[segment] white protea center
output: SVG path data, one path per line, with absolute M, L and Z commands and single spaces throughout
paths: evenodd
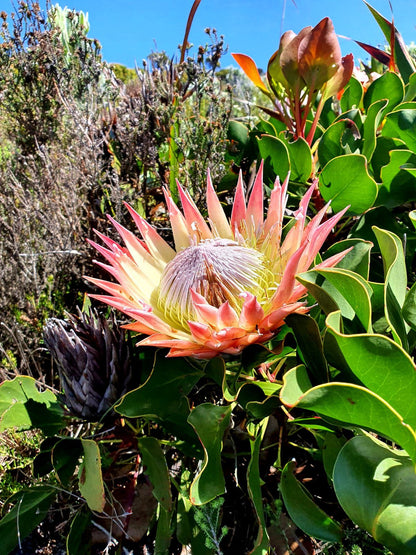
M 240 294 L 250 292 L 258 298 L 264 297 L 268 287 L 267 278 L 268 272 L 264 264 L 264 258 L 261 252 L 241 245 L 234 241 L 226 239 L 216 238 L 204 240 L 181 251 L 168 263 L 163 272 L 158 293 L 158 307 L 168 321 L 175 326 L 186 327 L 189 320 L 194 320 L 196 316 L 193 306 L 191 294 L 191 289 L 203 296 L 209 304 L 217 308 L 227 301 L 233 309 L 240 310 L 244 300 Z

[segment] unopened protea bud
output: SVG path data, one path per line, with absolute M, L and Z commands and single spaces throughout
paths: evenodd
M 96 421 L 106 414 L 120 397 L 127 392 L 132 376 L 130 350 L 123 330 L 116 326 L 113 317 L 109 322 L 95 311 L 91 310 L 85 313 L 80 313 L 78 317 L 71 315 L 67 321 L 53 318 L 48 320 L 44 329 L 45 343 L 57 365 L 63 393 L 63 400 L 68 409 L 73 415 L 92 421 Z

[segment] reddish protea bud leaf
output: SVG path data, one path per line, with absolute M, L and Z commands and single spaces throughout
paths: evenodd
M 295 90 L 303 87 L 304 83 L 299 71 L 299 48 L 301 41 L 311 33 L 312 27 L 308 26 L 303 29 L 288 42 L 287 43 L 282 50 L 280 58 L 280 64 L 282 71 L 290 86 Z
M 376 60 L 389 67 L 391 58 L 390 54 L 378 48 L 365 43 L 358 41 L 354 41 Z
M 269 84 L 275 94 L 279 98 L 281 95 L 282 89 L 288 89 L 288 84 L 281 67 L 280 60 L 282 52 L 287 45 L 297 36 L 293 31 L 287 31 L 282 36 L 280 41 L 279 48 L 271 57 L 268 63 L 267 76 Z
M 231 53 L 233 57 L 247 76 L 253 83 L 255 85 L 263 91 L 264 93 L 269 95 L 269 92 L 261 77 L 257 67 L 253 59 L 245 54 Z
M 327 81 L 333 77 L 341 63 L 341 52 L 339 44 L 332 21 L 327 17 L 322 20 L 301 40 L 298 51 L 299 59 L 299 72 L 303 78 L 307 86 L 314 90 L 319 90 Z
M 327 86 L 325 92 L 325 99 L 335 95 L 345 87 L 349 81 L 352 75 L 354 67 L 354 59 L 352 53 L 342 58 L 341 63 L 337 71 L 333 77 L 328 81 Z

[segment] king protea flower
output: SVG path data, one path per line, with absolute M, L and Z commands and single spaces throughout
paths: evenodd
M 257 175 L 247 205 L 241 175 L 238 181 L 230 222 L 226 216 L 208 174 L 206 198 L 209 225 L 204 219 L 187 191 L 178 184 L 183 213 L 178 209 L 167 189 L 165 196 L 173 233 L 175 248 L 171 247 L 146 220 L 126 205 L 141 234 L 142 240 L 109 217 L 124 241 L 125 247 L 97 232 L 106 247 L 90 242 L 111 264 L 97 263 L 112 275 L 119 283 L 90 278 L 88 279 L 110 294 L 92 296 L 120 310 L 135 320 L 124 327 L 149 336 L 139 343 L 169 349 L 168 357 L 189 356 L 208 359 L 224 353 L 236 355 L 249 345 L 269 341 L 284 323 L 285 316 L 295 312 L 305 313 L 308 309 L 302 299 L 306 290 L 296 279 L 296 274 L 308 270 L 329 233 L 342 216 L 344 211 L 322 222 L 328 207 L 323 208 L 310 222 L 306 222 L 307 209 L 315 184 L 308 190 L 295 213 L 295 222 L 282 242 L 283 219 L 286 205 L 288 178 L 282 186 L 277 178 L 270 198 L 267 215 L 264 220 L 262 164 Z M 326 260 L 317 267 L 332 267 L 345 256 L 345 251 Z

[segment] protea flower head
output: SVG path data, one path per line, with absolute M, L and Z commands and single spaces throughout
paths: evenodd
M 283 324 L 286 316 L 294 312 L 305 313 L 308 309 L 301 298 L 307 290 L 296 280 L 296 274 L 307 270 L 333 227 L 342 216 L 342 212 L 322 222 L 328 207 L 323 208 L 308 224 L 306 220 L 308 204 L 315 186 L 311 186 L 296 211 L 294 224 L 282 241 L 283 218 L 286 204 L 288 178 L 282 185 L 276 180 L 270 199 L 266 219 L 264 215 L 263 181 L 261 164 L 247 204 L 241 174 L 238 182 L 230 222 L 226 217 L 208 174 L 206 198 L 209 224 L 205 221 L 188 192 L 177 184 L 183 212 L 177 207 L 169 192 L 164 190 L 176 248 L 171 247 L 139 214 L 127 206 L 142 236 L 142 240 L 109 217 L 124 241 L 124 247 L 98 232 L 106 247 L 90 242 L 111 264 L 97 263 L 115 277 L 118 283 L 91 278 L 87 278 L 110 295 L 91 295 L 131 316 L 136 321 L 124 327 L 149 336 L 138 344 L 169 348 L 169 356 L 191 356 L 208 359 L 220 354 L 238 354 L 248 345 L 269 341 Z M 344 256 L 345 252 L 323 261 L 319 267 L 332 267 Z
M 62 398 L 70 413 L 75 416 L 95 422 L 108 413 L 112 406 L 127 392 L 133 376 L 129 344 L 125 337 L 125 332 L 117 326 L 114 317 L 109 321 L 92 309 L 87 312 L 83 312 L 76 316 L 70 315 L 67 320 L 52 318 L 47 321 L 44 330 L 45 343 L 57 365 L 61 386 L 63 391 Z

